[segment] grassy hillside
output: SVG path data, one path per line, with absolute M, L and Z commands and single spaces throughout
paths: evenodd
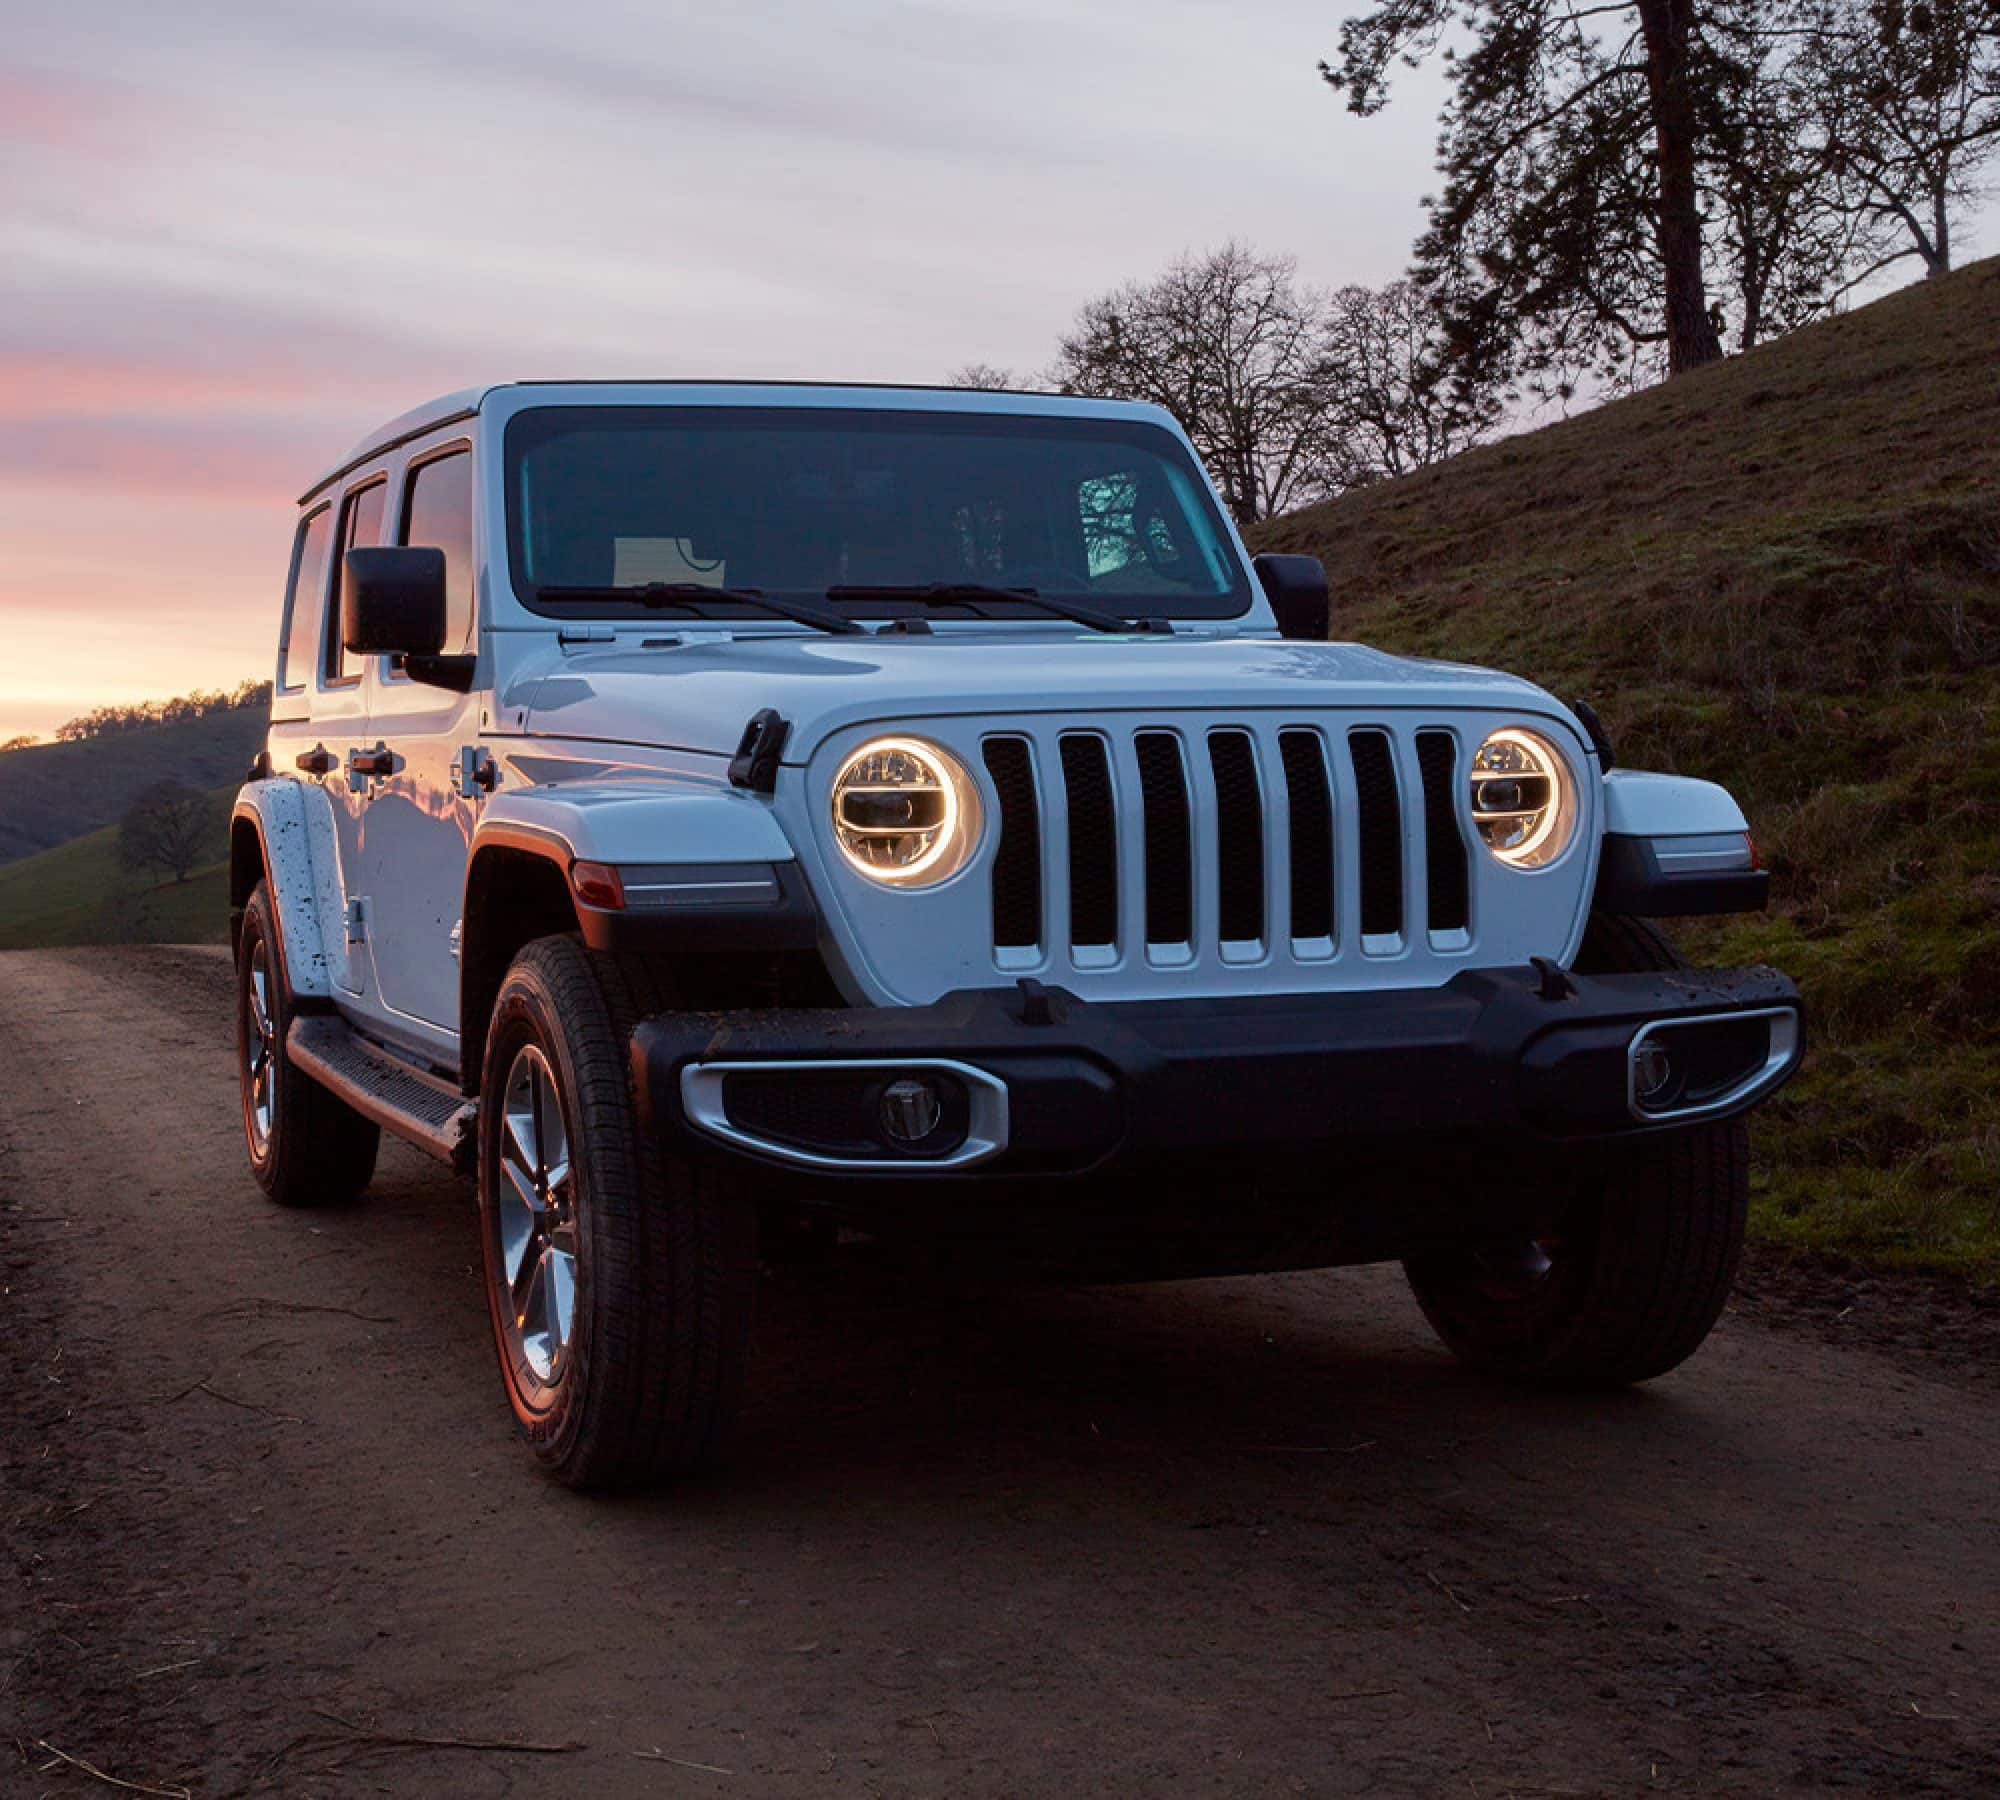
M 39 745 L 0 753 L 0 867 L 120 820 L 134 796 L 150 783 L 171 775 L 201 790 L 240 779 L 265 739 L 269 711 L 258 705 L 74 742 Z
M 1335 599 L 1335 633 L 1401 650 L 1502 666 L 1600 706 L 1623 761 L 1723 780 L 1743 799 L 1775 881 L 1768 919 L 1687 923 L 1678 935 L 1705 960 L 1767 960 L 1795 975 L 1807 995 L 1812 1052 L 1808 1070 L 1762 1117 L 1755 1226 L 1766 1238 L 1908 1263 L 2000 1275 L 2000 344 L 2000 259 L 1909 289 L 1855 313 L 1601 410 L 1267 524 L 1256 548 L 1305 550 L 1325 558 Z
M 37 854 L 0 866 L 0 950 L 71 944 L 153 942 L 219 942 L 227 938 L 227 825 L 238 787 L 232 781 L 209 794 L 213 859 L 183 882 L 155 883 L 149 875 L 133 875 L 119 868 L 116 851 L 117 827 L 109 826 Z

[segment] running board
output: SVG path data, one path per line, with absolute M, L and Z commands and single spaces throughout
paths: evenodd
M 287 1036 L 287 1058 L 297 1068 L 378 1125 L 464 1173 L 475 1166 L 477 1103 L 464 1098 L 454 1084 L 418 1069 L 356 1033 L 343 1019 L 326 1013 L 294 1017 Z

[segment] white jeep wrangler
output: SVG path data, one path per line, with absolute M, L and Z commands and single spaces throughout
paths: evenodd
M 476 1175 L 491 1321 L 509 1402 L 539 1460 L 578 1486 L 638 1482 L 701 1463 L 725 1438 L 744 1360 L 760 1254 L 866 1233 L 984 1269 L 1023 1264 L 1110 1280 L 1399 1259 L 1443 1340 L 1476 1366 L 1559 1383 L 1630 1383 L 1672 1368 L 1706 1336 L 1733 1280 L 1747 1205 L 1744 1112 L 1792 1073 L 1802 1048 L 1797 991 L 1769 969 L 1690 970 L 1646 918 L 1761 906 L 1766 890 L 1740 809 L 1713 784 L 1617 770 L 1596 717 L 1514 677 L 1328 642 L 1325 576 L 1308 558 L 1247 555 L 1176 421 L 1148 406 L 950 390 L 655 383 L 503 386 L 451 396 L 386 425 L 306 492 L 292 556 L 268 744 L 234 811 L 231 878 L 244 1125 L 258 1182 L 287 1205 L 347 1202 L 369 1183 L 381 1127 Z

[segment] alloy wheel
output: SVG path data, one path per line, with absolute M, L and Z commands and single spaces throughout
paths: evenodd
M 267 945 L 260 939 L 253 944 L 245 991 L 246 1028 L 244 1035 L 245 1078 L 247 1099 L 246 1118 L 253 1154 L 262 1159 L 269 1145 L 274 1103 L 275 1065 L 277 1050 Z
M 511 1360 L 545 1386 L 554 1386 L 566 1371 L 575 1318 L 578 1242 L 574 1176 L 560 1086 L 548 1058 L 538 1046 L 529 1043 L 516 1052 L 504 1086 L 498 1179 L 495 1185 L 490 1227 L 496 1234 L 496 1280 Z

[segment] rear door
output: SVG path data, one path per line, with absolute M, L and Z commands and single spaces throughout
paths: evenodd
M 366 957 L 350 957 L 342 914 L 344 865 L 335 821 L 347 810 L 345 699 L 335 695 L 336 720 L 326 716 L 325 637 L 337 539 L 343 523 L 336 497 L 319 501 L 303 513 L 295 536 L 273 700 L 269 749 L 273 776 L 299 781 L 314 789 L 307 808 L 308 845 L 316 864 L 328 862 L 312 892 L 291 895 L 289 905 L 326 906 L 328 914 L 317 921 L 332 983 L 342 998 L 356 1002 L 368 989 Z
M 374 779 L 367 771 L 373 741 L 369 736 L 364 660 L 345 651 L 340 626 L 346 550 L 380 545 L 389 489 L 385 475 L 369 474 L 351 481 L 340 500 L 320 646 L 320 664 L 314 710 L 317 743 L 331 755 L 333 766 L 322 782 L 332 806 L 343 919 L 326 922 L 327 935 L 345 938 L 347 968 L 346 993 L 367 1010 L 375 999 L 368 940 L 362 848 L 362 820 Z

